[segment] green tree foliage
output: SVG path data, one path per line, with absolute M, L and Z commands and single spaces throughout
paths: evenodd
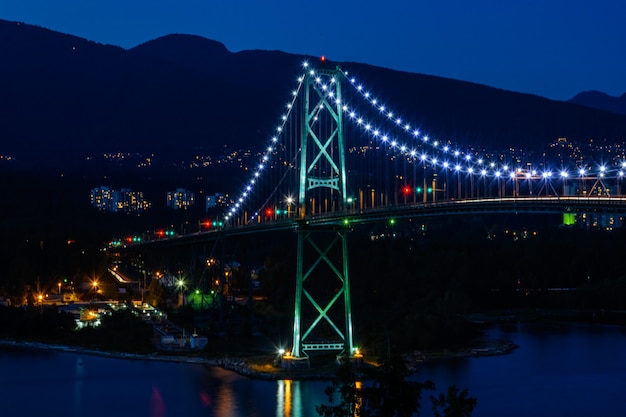
M 362 393 L 357 386 L 357 379 L 349 360 L 343 360 L 338 367 L 331 386 L 326 387 L 325 392 L 329 399 L 330 404 L 322 404 L 315 407 L 318 414 L 323 417 L 349 417 L 362 415 L 359 406 L 362 400 Z M 336 401 L 335 397 L 338 397 Z
M 293 273 L 295 266 L 290 259 L 276 259 L 276 257 L 268 257 L 265 262 L 265 269 L 260 276 L 262 289 L 268 300 L 277 311 L 290 311 L 293 307 L 293 296 L 295 284 Z
M 125 350 L 139 350 L 151 348 L 151 339 L 153 335 L 153 329 L 151 324 L 146 322 L 140 317 L 136 316 L 131 310 L 124 309 L 115 311 L 108 315 L 103 315 L 101 321 L 101 326 L 95 328 L 95 339 L 100 347 Z
M 165 307 L 166 303 L 166 294 L 164 289 L 160 282 L 156 279 L 152 279 L 148 287 L 147 292 L 147 302 L 152 305 L 161 308 Z
M 405 363 L 399 358 L 393 357 L 382 362 L 380 367 L 368 370 L 362 376 L 365 381 L 362 386 L 349 360 L 345 357 L 341 362 L 331 385 L 324 389 L 330 404 L 321 404 L 316 406 L 317 414 L 324 417 L 402 417 L 419 416 L 422 408 L 422 393 L 426 390 L 431 391 L 436 389 L 435 384 L 430 381 L 420 382 L 406 380 L 407 371 Z M 468 396 L 468 390 L 459 391 L 455 386 L 450 386 L 446 394 L 430 395 L 433 411 L 436 417 L 470 417 L 477 403 L 476 399 Z
M 407 371 L 405 362 L 396 356 L 386 360 L 377 368 L 370 372 L 371 384 L 363 387 L 363 409 L 367 417 L 409 417 L 419 413 L 421 406 L 422 391 L 435 389 L 434 383 L 430 382 L 407 381 L 405 377 Z
M 74 331 L 76 325 L 73 316 L 69 313 L 60 311 L 55 307 L 32 306 L 24 308 L 12 307 L 0 307 L 0 337 L 31 340 L 43 339 L 54 342 L 58 342 Z
M 432 408 L 435 417 L 470 417 L 476 405 L 477 401 L 475 398 L 468 397 L 468 393 L 467 389 L 459 391 L 456 386 L 453 385 L 448 388 L 446 395 L 441 393 L 437 396 L 431 395 Z

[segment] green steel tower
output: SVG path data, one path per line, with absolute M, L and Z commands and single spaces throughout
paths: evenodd
M 308 221 L 325 207 L 324 212 L 332 211 L 340 212 L 347 206 L 344 129 L 341 81 L 344 77 L 338 66 L 334 69 L 321 69 L 307 73 L 303 82 L 299 191 L 299 216 L 295 302 L 292 350 L 290 356 L 291 362 L 303 359 L 308 363 L 307 351 L 336 350 L 352 356 L 355 351 L 353 341 L 348 263 L 348 228 L 341 226 L 314 226 Z

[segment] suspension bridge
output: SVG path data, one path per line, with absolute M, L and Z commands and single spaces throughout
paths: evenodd
M 563 224 L 587 227 L 620 227 L 626 208 L 626 159 L 622 149 L 612 151 L 609 158 L 601 152 L 582 152 L 565 139 L 556 140 L 542 152 L 484 149 L 478 146 L 456 144 L 450 139 L 430 138 L 426 129 L 340 67 L 321 62 L 317 68 L 305 62 L 286 104 L 255 165 L 245 168 L 241 189 L 230 195 L 222 213 L 213 219 L 207 231 L 118 245 L 112 251 L 132 253 L 205 245 L 191 258 L 207 260 L 201 275 L 195 279 L 200 287 L 207 269 L 216 266 L 215 246 L 222 239 L 290 229 L 297 234 L 297 251 L 292 341 L 283 360 L 287 367 L 307 363 L 308 351 L 338 351 L 357 359 L 359 351 L 354 341 L 351 306 L 348 238 L 351 228 L 364 223 L 394 222 L 400 219 L 480 213 L 549 213 L 563 215 Z M 223 290 L 223 282 L 218 280 L 216 289 Z M 221 268 L 227 276 L 230 267 Z

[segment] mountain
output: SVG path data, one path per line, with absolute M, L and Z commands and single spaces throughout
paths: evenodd
M 242 100 L 243 88 L 227 80 L 215 78 L 165 61 L 140 55 L 120 48 L 104 45 L 26 25 L 1 22 L 0 34 L 0 77 L 3 81 L 3 99 L 0 105 L 0 130 L 4 153 L 15 153 L 19 159 L 29 158 L 38 163 L 50 164 L 104 152 L 162 152 L 174 157 L 189 152 L 188 148 L 214 143 L 244 143 L 242 139 L 252 134 L 239 120 L 234 108 L 246 112 L 251 110 L 251 102 Z M 218 123 L 229 128 L 220 130 L 214 127 Z
M 189 160 L 197 153 L 219 150 L 225 147 L 262 147 L 271 133 L 300 72 L 300 62 L 316 58 L 273 51 L 246 51 L 232 53 L 221 43 L 196 36 L 173 34 L 150 41 L 128 50 L 21 23 L 0 20 L 0 81 L 2 89 L 0 104 L 0 155 L 12 155 L 19 163 L 41 168 L 85 169 L 85 160 L 104 153 L 126 152 L 151 155 L 165 165 L 174 161 Z M 432 137 L 449 139 L 461 145 L 470 144 L 496 149 L 512 147 L 540 150 L 561 136 L 574 141 L 585 141 L 591 138 L 621 141 L 626 140 L 626 116 L 567 102 L 555 101 L 533 95 L 512 92 L 463 81 L 391 70 L 360 63 L 338 63 L 409 119 L 414 120 Z
M 568 101 L 570 102 L 586 106 L 592 108 L 603 110 L 624 115 L 626 115 L 626 92 L 619 97 L 610 96 L 605 93 L 597 91 L 586 91 L 578 94 Z

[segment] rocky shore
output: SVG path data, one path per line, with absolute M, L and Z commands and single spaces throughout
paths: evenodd
M 140 354 L 99 350 L 67 345 L 50 344 L 38 342 L 19 341 L 9 340 L 0 340 L 0 346 L 4 346 L 16 348 L 59 351 L 63 352 L 76 353 L 122 359 L 150 360 L 189 363 L 196 363 L 211 366 L 218 366 L 216 361 L 211 359 L 193 356 L 163 355 L 156 352 L 149 354 Z
M 425 352 L 415 351 L 405 356 L 407 367 L 410 373 L 414 373 L 418 371 L 421 364 L 426 361 L 433 360 L 440 360 L 463 357 L 473 357 L 492 356 L 509 354 L 519 347 L 510 340 L 504 340 L 490 339 L 481 341 L 472 347 L 454 350 L 448 350 Z
M 154 352 L 150 354 L 139 354 L 98 350 L 73 346 L 24 341 L 0 340 L 0 346 L 29 349 L 49 350 L 90 355 L 129 360 L 145 360 L 197 364 L 207 367 L 219 367 L 251 378 L 277 380 L 284 379 L 314 379 L 329 380 L 335 377 L 334 368 L 318 369 L 283 369 L 273 361 L 272 357 L 267 355 L 262 357 L 242 358 L 224 356 L 215 358 L 183 355 L 168 355 L 161 352 Z M 409 373 L 417 372 L 424 361 L 444 359 L 458 357 L 475 357 L 507 354 L 513 352 L 518 346 L 509 341 L 490 340 L 475 347 L 465 349 L 433 352 L 425 352 L 415 351 L 405 357 Z

